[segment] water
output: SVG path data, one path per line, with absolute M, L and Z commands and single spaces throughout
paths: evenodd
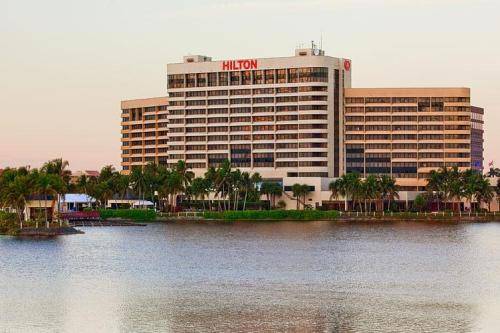
M 83 228 L 86 234 L 67 236 L 52 240 L 19 240 L 0 236 L 0 332 L 32 331 L 49 332 L 235 332 L 277 331 L 308 332 L 500 332 L 500 223 L 476 224 L 422 224 L 414 223 L 346 224 L 330 222 L 287 223 L 239 223 L 228 225 L 176 224 L 141 227 Z

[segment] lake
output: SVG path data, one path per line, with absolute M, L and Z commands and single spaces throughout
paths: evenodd
M 50 240 L 21 240 L 0 235 L 0 332 L 255 332 L 259 331 L 327 332 L 500 332 L 500 223 L 457 224 L 445 223 L 346 223 L 318 221 L 305 223 L 282 222 L 268 223 L 202 224 L 154 224 L 143 227 L 121 227 L 81 228 L 87 234 L 66 236 Z

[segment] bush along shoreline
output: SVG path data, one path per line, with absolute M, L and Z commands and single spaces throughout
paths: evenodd
M 102 220 L 118 219 L 147 222 L 150 221 L 155 221 L 157 217 L 155 210 L 149 209 L 99 209 L 99 213 Z
M 269 211 L 225 211 L 217 212 L 213 211 L 203 212 L 202 217 L 207 220 L 239 221 L 240 220 L 257 221 L 276 221 L 285 220 L 302 221 L 325 220 L 333 220 L 339 218 L 339 212 L 337 211 L 302 210 L 271 210 Z
M 17 218 L 16 214 L 0 211 L 0 235 L 7 235 L 14 236 L 18 235 L 20 230 L 19 225 L 17 222 Z

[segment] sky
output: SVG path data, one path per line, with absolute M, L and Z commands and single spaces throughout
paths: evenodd
M 485 107 L 485 164 L 494 159 L 500 168 L 500 0 L 212 0 L 81 0 L 0 0 L 0 167 L 25 165 L 40 166 L 45 160 L 61 157 L 69 161 L 72 170 L 95 169 L 110 164 L 120 167 L 120 100 L 166 95 L 166 63 L 181 61 L 186 54 L 203 54 L 219 59 L 290 56 L 298 45 L 321 40 L 327 55 L 352 59 L 353 87 L 404 87 L 444 86 L 471 87 L 471 104 Z

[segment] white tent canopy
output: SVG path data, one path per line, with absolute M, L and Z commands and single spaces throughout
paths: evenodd
M 85 194 L 81 194 L 74 193 L 70 194 L 67 194 L 63 196 L 60 197 L 60 202 L 63 203 L 72 203 L 76 204 L 81 203 L 95 203 L 96 199 L 92 197 Z

